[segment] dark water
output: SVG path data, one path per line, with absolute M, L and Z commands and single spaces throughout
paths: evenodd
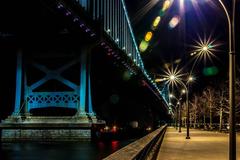
M 112 140 L 114 141 L 102 142 L 104 141 L 95 142 L 91 142 L 87 141 L 74 143 L 3 143 L 1 144 L 0 153 L 0 160 L 99 160 L 104 158 L 108 155 L 128 144 L 132 142 L 134 140 L 122 141 L 116 141 Z

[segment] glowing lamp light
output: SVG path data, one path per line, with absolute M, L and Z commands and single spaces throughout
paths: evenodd
M 150 31 L 146 33 L 145 37 L 145 41 L 148 42 L 151 40 L 153 35 L 152 32 L 150 32 Z
M 180 17 L 179 16 L 175 16 L 170 20 L 169 25 L 169 27 L 173 29 L 174 28 L 178 25 L 180 21 Z
M 208 46 L 204 46 L 203 49 L 203 51 L 207 51 L 208 50 Z
M 152 25 L 153 29 L 156 29 L 158 26 L 161 20 L 161 17 L 159 16 L 157 17 L 156 17 Z
M 183 88 L 181 92 L 184 94 L 186 93 L 186 90 L 184 89 Z
M 153 129 L 151 127 L 147 127 L 146 129 L 147 131 L 151 131 Z
M 149 43 L 144 40 L 142 40 L 139 47 L 140 52 L 145 52 L 147 49 L 149 45 Z
M 174 81 L 176 77 L 174 75 L 170 75 L 170 77 L 169 77 L 171 81 Z
M 193 81 L 194 79 L 191 75 L 188 79 L 189 82 Z
M 112 132 L 116 133 L 114 132 L 117 132 L 117 126 L 113 126 L 112 131 Z

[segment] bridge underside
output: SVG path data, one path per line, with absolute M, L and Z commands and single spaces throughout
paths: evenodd
M 144 84 L 142 75 L 132 75 L 116 58 L 112 58 L 101 44 L 101 37 L 93 37 L 83 30 L 77 28 L 60 14 L 55 12 L 54 8 L 45 5 L 44 1 L 39 0 L 32 2 L 11 2 L 4 0 L 0 6 L 0 18 L 2 21 L 0 28 L 0 45 L 1 57 L 9 63 L 1 63 L 1 73 L 3 76 L 1 84 L 1 97 L 8 97 L 1 102 L 1 117 L 5 117 L 11 116 L 4 121 L 5 128 L 2 132 L 6 139 L 12 136 L 19 139 L 39 135 L 45 139 L 47 133 L 56 137 L 61 137 L 62 133 L 68 133 L 68 135 L 77 135 L 87 138 L 91 136 L 90 130 L 93 124 L 104 124 L 104 121 L 96 121 L 98 116 L 102 119 L 112 122 L 125 123 L 137 120 L 145 127 L 152 123 L 168 118 L 166 113 L 164 101 L 159 101 L 149 90 Z M 19 62 L 19 51 L 22 55 L 22 72 L 20 85 L 22 89 L 20 91 L 16 91 L 18 87 L 16 80 L 18 76 L 16 66 Z M 95 23 L 86 19 L 86 23 L 93 26 L 92 28 L 101 28 L 96 21 Z M 91 72 L 87 69 L 82 70 L 83 59 L 85 59 L 86 67 L 91 68 Z M 62 68 L 65 65 L 67 69 L 65 73 L 55 71 Z M 84 91 L 82 91 L 82 76 L 85 76 Z M 76 124 L 77 126 L 69 128 L 69 124 Z M 85 98 L 85 103 L 82 103 L 81 96 Z M 91 87 L 94 92 L 91 93 L 90 82 L 93 83 Z M 118 58 L 129 61 L 123 56 Z M 65 63 L 63 61 L 70 62 L 70 67 Z M 95 32 L 101 34 L 100 30 L 95 30 Z M 90 108 L 91 104 L 91 97 L 94 103 Z M 25 125 L 26 129 L 21 129 L 22 125 Z M 61 125 L 62 127 L 55 129 L 54 127 Z M 86 48 L 91 48 L 91 51 L 86 51 Z M 91 74 L 91 80 L 86 77 Z M 48 126 L 54 128 L 49 130 Z M 80 61 L 75 61 L 78 57 Z M 20 93 L 15 95 L 15 91 Z M 15 101 L 20 101 L 17 105 Z M 25 132 L 27 128 L 30 132 Z M 12 106 L 15 106 L 14 112 Z M 95 116 L 94 111 L 96 112 L 97 117 Z M 14 124 L 20 124 L 18 127 Z

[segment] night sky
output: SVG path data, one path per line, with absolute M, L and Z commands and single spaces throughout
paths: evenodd
M 168 27 L 168 23 L 174 15 L 180 15 L 179 0 L 175 0 L 172 6 L 166 13 L 161 20 L 160 25 L 155 34 L 146 53 L 142 54 L 145 65 L 148 71 L 154 75 L 159 74 L 163 74 L 164 64 L 171 63 L 178 59 L 182 59 L 180 63 L 174 64 L 174 67 L 178 66 L 179 68 L 183 68 L 183 72 L 189 72 L 190 68 L 192 68 L 193 58 L 189 55 L 194 51 L 192 45 L 197 44 L 193 41 L 198 39 L 198 35 L 202 38 L 211 36 L 213 40 L 216 39 L 216 43 L 222 44 L 216 48 L 219 51 L 214 52 L 217 57 L 212 59 L 212 61 L 208 60 L 206 62 L 200 61 L 197 66 L 194 67 L 194 75 L 197 76 L 197 80 L 193 87 L 194 87 L 194 91 L 201 92 L 202 89 L 208 85 L 218 84 L 221 80 L 227 80 L 228 72 L 228 34 L 227 21 L 224 14 L 217 1 L 216 2 L 212 1 L 215 5 L 210 5 L 209 2 L 204 1 L 197 1 L 198 11 L 194 8 L 193 3 L 189 0 L 185 2 L 185 12 L 180 16 L 181 20 L 177 27 L 171 29 Z M 158 2 L 147 11 L 141 9 L 154 2 L 155 1 L 143 0 L 126 0 L 126 1 L 133 26 L 138 44 L 142 41 L 146 32 L 151 30 L 151 25 L 154 19 L 159 13 L 163 5 L 163 0 Z M 220 72 L 216 75 L 207 77 L 203 75 L 203 68 L 213 66 L 217 66 Z M 239 14 L 237 13 L 236 23 L 236 47 L 237 53 L 240 49 L 239 48 Z M 224 0 L 229 9 L 231 8 L 230 1 Z M 240 9 L 240 5 L 238 0 L 237 11 L 239 13 Z M 239 55 L 236 61 L 239 65 Z
M 154 38 L 150 45 L 149 50 L 142 55 L 145 66 L 150 75 L 163 74 L 164 64 L 173 62 L 178 59 L 182 59 L 180 63 L 173 65 L 183 67 L 183 72 L 188 72 L 192 64 L 192 59 L 189 55 L 192 51 L 191 46 L 199 34 L 202 37 L 212 35 L 221 45 L 216 53 L 218 59 L 215 59 L 211 62 L 201 63 L 195 67 L 194 73 L 197 77 L 197 81 L 192 88 L 192 92 L 200 92 L 206 85 L 215 84 L 222 80 L 227 80 L 228 57 L 227 52 L 227 34 L 226 21 L 224 15 L 221 10 L 210 6 L 204 1 L 198 3 L 200 11 L 196 12 L 190 1 L 186 1 L 186 11 L 181 18 L 180 24 L 175 29 L 169 29 L 168 24 L 169 20 L 175 15 L 179 14 L 178 0 L 175 0 L 172 6 L 162 18 L 160 26 L 154 34 Z M 43 47 L 47 48 L 54 48 L 54 45 L 72 47 L 66 43 L 53 43 L 58 34 L 62 34 L 67 30 L 71 36 L 71 29 L 69 29 L 65 21 L 51 12 L 47 7 L 44 7 L 37 3 L 31 4 L 35 7 L 30 7 L 21 3 L 22 4 L 12 6 L 11 2 L 6 1 L 10 7 L 7 11 L 5 5 L 0 5 L 0 15 L 1 23 L 0 30 L 1 38 L 0 50 L 2 54 L 1 70 L 0 99 L 1 107 L 0 111 L 1 119 L 5 118 L 12 112 L 14 103 L 16 51 L 19 45 L 30 52 Z M 138 76 L 132 77 L 128 80 L 124 79 L 124 70 L 120 67 L 113 65 L 106 55 L 102 54 L 100 50 L 96 49 L 97 54 L 93 54 L 92 59 L 93 103 L 95 109 L 100 118 L 112 121 L 120 121 L 125 122 L 142 118 L 142 122 L 157 117 L 152 114 L 157 114 L 164 119 L 165 112 L 159 111 L 161 104 L 151 92 L 142 86 Z M 147 3 L 155 2 L 155 0 L 126 0 L 126 3 L 138 45 L 143 38 L 144 35 L 150 28 L 152 21 L 158 14 L 163 4 L 163 0 L 158 1 L 147 13 L 145 7 Z M 208 66 L 217 66 L 220 72 L 216 76 L 210 77 L 203 76 L 202 72 L 203 68 Z M 236 44 L 238 52 L 239 50 L 239 21 L 237 21 L 236 33 L 237 39 Z M 77 38 L 77 42 L 82 41 L 81 36 L 75 35 Z M 27 37 L 27 41 L 23 41 L 22 37 Z M 239 12 L 239 0 L 238 2 L 237 14 Z M 239 55 L 236 60 L 239 64 Z M 198 14 L 203 14 L 200 18 Z M 33 14 L 36 18 L 31 18 Z M 3 36 L 9 34 L 7 38 Z M 60 111 L 56 113 L 64 113 Z M 54 112 L 53 109 L 50 113 Z

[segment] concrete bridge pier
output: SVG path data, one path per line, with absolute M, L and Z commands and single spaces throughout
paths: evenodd
M 18 141 L 24 140 L 43 141 L 74 140 L 91 139 L 91 131 L 92 125 L 102 125 L 106 122 L 97 120 L 96 115 L 93 110 L 91 91 L 90 60 L 91 48 L 87 46 L 81 46 L 80 53 L 75 50 L 73 55 L 70 60 L 65 60 L 64 53 L 60 56 L 50 55 L 46 54 L 42 55 L 38 54 L 29 56 L 28 54 L 24 53 L 24 49 L 17 52 L 16 77 L 16 86 L 14 111 L 7 119 L 3 120 L 0 126 L 1 130 L 1 141 Z M 36 116 L 30 112 L 35 109 L 49 108 L 47 107 L 58 108 L 66 108 L 75 109 L 76 113 L 71 116 Z M 30 68 L 36 70 L 42 71 L 45 75 L 41 78 L 37 80 L 32 80 L 34 73 L 30 72 Z M 64 75 L 65 72 L 72 73 L 71 70 L 78 71 L 79 75 L 72 75 L 73 78 L 79 76 L 79 81 L 77 82 L 73 79 L 67 79 Z M 48 59 L 59 60 L 59 56 L 63 64 L 58 64 L 53 68 L 47 65 L 49 64 L 42 61 L 50 61 Z M 59 91 L 49 89 L 52 79 L 53 81 L 63 85 L 56 89 Z M 66 55 L 67 59 L 70 57 Z

